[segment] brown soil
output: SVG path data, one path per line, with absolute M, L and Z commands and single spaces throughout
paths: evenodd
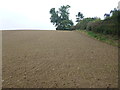
M 72 31 L 3 31 L 2 34 L 3 45 L 2 50 L 2 63 L 2 76 L 3 82 L 2 84 L 3 88 L 105 88 L 109 87 L 116 88 L 118 85 L 118 51 L 117 47 L 114 47 L 105 43 L 98 41 L 78 32 Z
M 0 90 L 1 90 L 2 86 L 2 31 L 0 29 Z

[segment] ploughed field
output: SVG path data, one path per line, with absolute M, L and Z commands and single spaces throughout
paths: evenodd
M 117 47 L 114 47 L 105 43 L 98 41 L 78 32 L 74 31 L 33 31 L 35 30 L 29 31 L 25 31 L 21 30 L 23 31 L 2 31 L 2 87 L 5 88 L 106 88 L 108 87 L 117 88 L 118 84 L 118 51 Z

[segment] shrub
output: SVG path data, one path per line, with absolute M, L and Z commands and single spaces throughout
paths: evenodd
M 113 14 L 111 17 L 104 19 L 106 20 L 101 20 L 98 18 L 85 18 L 78 23 L 76 24 L 74 28 L 78 30 L 83 30 L 92 31 L 96 33 L 98 33 L 105 34 L 106 36 L 106 34 L 113 35 L 120 36 L 120 11 L 116 10 L 115 11 L 114 9 Z
M 102 20 L 104 21 L 93 21 L 88 23 L 87 25 L 87 29 L 88 31 L 92 31 L 97 33 L 108 34 L 117 35 L 118 33 L 118 27 L 117 29 L 118 26 L 119 25 L 114 22 L 109 20 L 105 21 L 107 20 Z
M 85 30 L 87 28 L 87 24 L 92 21 L 99 20 L 101 19 L 94 17 L 96 18 L 85 18 L 78 23 L 76 24 L 75 28 L 79 30 Z

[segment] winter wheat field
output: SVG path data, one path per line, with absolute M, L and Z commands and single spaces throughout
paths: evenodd
M 33 30 L 29 31 L 25 30 L 26 31 L 23 30 L 19 31 L 2 31 L 2 87 L 5 88 L 106 88 L 108 87 L 113 88 L 117 88 L 118 86 L 118 48 L 99 41 L 95 39 L 88 37 L 88 36 L 76 31 L 49 31 L 51 30 L 45 31 L 37 31 Z

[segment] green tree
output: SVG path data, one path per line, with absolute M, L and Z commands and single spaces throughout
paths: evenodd
M 77 12 L 79 13 L 76 15 L 76 22 L 80 22 L 80 19 L 81 21 L 84 17 L 82 13 L 81 12 Z
M 58 13 L 59 12 L 55 11 L 55 8 L 53 8 L 50 10 L 51 18 L 50 19 L 53 24 L 53 25 L 57 26 L 59 22 L 59 18 Z
M 56 29 L 59 30 L 71 30 L 71 28 L 73 25 L 73 24 L 72 20 L 62 20 L 60 24 Z
M 118 10 L 115 8 L 113 9 L 115 10 L 111 10 L 110 13 L 111 14 L 113 15 L 111 16 L 117 15 Z
M 57 10 L 56 12 L 55 8 L 51 8 L 50 10 L 51 18 L 50 16 L 51 23 L 54 23 L 52 24 L 56 26 L 56 30 L 70 30 L 73 25 L 73 24 L 72 20 L 69 20 L 69 10 L 70 6 L 68 5 L 64 6 L 64 5 L 60 7 L 58 12 Z
M 116 18 L 119 22 L 120 24 L 120 10 L 117 10 L 115 7 L 114 10 L 112 10 L 111 9 L 110 14 L 112 14 L 111 18 L 115 19 Z
M 110 16 L 110 14 L 105 13 L 104 15 L 105 19 L 108 19 Z

